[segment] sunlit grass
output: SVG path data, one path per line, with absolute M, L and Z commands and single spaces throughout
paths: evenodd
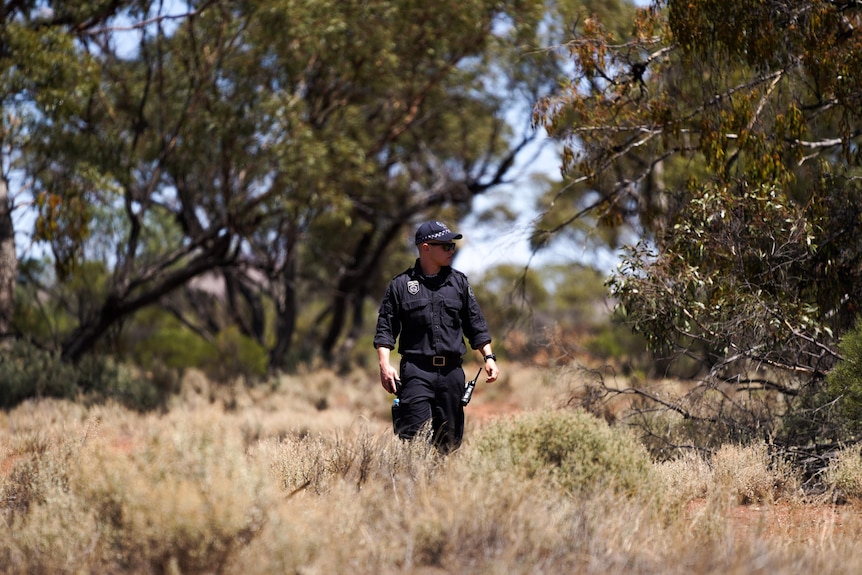
M 651 463 L 633 436 L 573 408 L 559 409 L 561 388 L 545 382 L 543 397 L 524 389 L 536 383 L 533 374 L 508 380 L 513 397 L 530 397 L 526 412 L 472 421 L 462 450 L 443 458 L 420 442 L 404 444 L 391 436 L 387 397 L 373 377 L 356 374 L 343 379 L 329 373 L 295 376 L 252 389 L 214 386 L 196 374 L 187 374 L 182 393 L 164 413 L 139 414 L 116 405 L 85 406 L 62 401 L 32 401 L 0 416 L 0 573 L 222 573 L 247 575 L 277 573 L 454 573 L 527 574 L 540 573 L 857 573 L 862 565 L 855 548 L 860 525 L 853 503 L 832 509 L 831 518 L 794 526 L 782 525 L 791 510 L 809 508 L 792 470 L 770 460 L 765 447 L 725 447 L 709 460 L 693 452 L 673 461 Z M 846 454 L 832 474 L 853 502 L 859 460 Z M 740 521 L 739 507 L 758 511 L 757 520 Z M 506 400 L 495 394 L 479 395 L 475 403 Z

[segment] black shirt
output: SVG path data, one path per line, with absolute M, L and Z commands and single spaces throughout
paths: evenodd
M 414 266 L 394 277 L 387 289 L 379 310 L 374 346 L 394 349 L 398 339 L 398 352 L 402 355 L 417 355 L 428 356 L 448 354 L 463 355 L 466 351 L 464 336 L 468 340 L 472 349 L 477 349 L 492 341 L 486 322 L 465 275 L 449 267 L 443 267 L 437 275 L 430 277 L 423 276 L 418 259 Z

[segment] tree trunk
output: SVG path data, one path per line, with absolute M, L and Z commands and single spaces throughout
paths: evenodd
M 281 284 L 280 292 L 276 298 L 276 342 L 270 354 L 270 368 L 274 370 L 283 370 L 286 365 L 287 356 L 291 348 L 291 344 L 296 326 L 297 307 L 296 298 L 296 265 L 294 257 L 292 255 L 286 264 L 280 278 Z
M 328 359 L 332 359 L 333 352 L 347 322 L 348 311 L 351 301 L 356 305 L 361 305 L 365 295 L 368 291 L 368 284 L 378 268 L 383 254 L 395 239 L 403 221 L 409 219 L 405 216 L 394 218 L 395 221 L 382 232 L 373 252 L 369 253 L 366 247 L 372 240 L 373 235 L 370 231 L 357 245 L 350 268 L 343 270 L 337 282 L 334 296 L 330 307 L 332 316 L 327 333 L 320 345 L 322 354 Z
M 249 285 L 239 270 L 231 269 L 222 274 L 225 281 L 227 299 L 231 316 L 233 320 L 239 327 L 242 334 L 253 339 L 261 345 L 265 345 L 265 310 L 259 294 Z
M 365 325 L 364 303 L 367 295 L 367 285 L 363 284 L 358 292 L 352 296 L 352 323 L 347 335 L 338 352 L 336 363 L 341 371 L 348 371 L 355 362 L 351 356 L 353 351 L 363 332 Z M 361 365 L 366 365 L 361 359 L 357 362 Z
M 331 304 L 331 319 L 327 333 L 321 345 L 321 350 L 324 358 L 327 362 L 331 362 L 333 358 L 333 350 L 338 339 L 344 328 L 346 320 L 348 303 L 346 290 L 350 289 L 343 280 L 338 286 L 335 295 Z
M 18 265 L 15 249 L 13 221 L 11 215 L 11 203 L 9 197 L 8 183 L 4 175 L 0 175 L 0 346 L 11 336 L 14 299 Z

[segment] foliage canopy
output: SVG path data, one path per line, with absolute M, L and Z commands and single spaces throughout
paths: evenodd
M 528 119 L 531 103 L 554 90 L 562 61 L 545 59 L 536 49 L 560 31 L 562 19 L 582 8 L 581 2 L 471 0 L 430 4 L 413 0 L 152 2 L 129 0 L 104 2 L 19 2 L 7 6 L 0 43 L 4 151 L 0 246 L 29 242 L 47 254 L 43 261 L 18 261 L 7 249 L 3 269 L 20 271 L 14 319 L 0 325 L 2 333 L 30 337 L 74 361 L 94 350 L 128 353 L 151 335 L 153 315 L 136 325 L 142 311 L 156 305 L 210 345 L 226 339 L 259 348 L 271 369 L 286 369 L 302 358 L 321 357 L 342 365 L 363 333 L 366 304 L 378 298 L 388 278 L 410 261 L 409 229 L 432 214 L 455 221 L 470 210 L 473 198 L 511 181 L 515 162 L 537 136 Z M 15 272 L 0 284 L 0 308 L 11 306 Z M 13 229 L 11 213 L 29 211 L 33 222 Z
M 639 12 L 632 33 L 621 38 L 593 17 L 563 46 L 571 55 L 574 72 L 561 93 L 539 101 L 534 120 L 563 143 L 562 166 L 568 180 L 546 203 L 552 206 L 538 236 L 588 218 L 615 231 L 618 239 L 627 228 L 635 239 L 610 286 L 629 322 L 666 356 L 693 358 L 701 368 L 693 372 L 705 388 L 719 390 L 727 404 L 745 407 L 747 418 L 734 418 L 735 432 L 806 445 L 823 438 L 781 427 L 775 415 L 806 404 L 815 419 L 817 407 L 806 400 L 823 388 L 825 376 L 841 358 L 837 339 L 854 325 L 860 295 L 860 175 L 862 131 L 862 10 L 858 3 L 820 0 L 728 3 L 711 0 L 662 0 Z M 685 417 L 710 421 L 714 415 L 675 406 Z

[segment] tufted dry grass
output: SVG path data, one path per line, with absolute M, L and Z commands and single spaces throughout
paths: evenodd
M 562 573 L 642 574 L 859 573 L 862 564 L 855 546 L 861 522 L 855 505 L 815 505 L 804 499 L 792 471 L 769 459 L 764 447 L 725 447 L 710 460 L 692 453 L 673 461 L 645 465 L 636 445 L 602 422 L 563 408 L 570 383 L 512 370 L 499 388 L 478 390 L 465 444 L 457 453 L 443 459 L 421 443 L 403 444 L 390 435 L 387 397 L 373 377 L 358 373 L 345 377 L 325 372 L 289 377 L 259 387 L 214 386 L 197 373 L 186 374 L 181 393 L 165 413 L 136 414 L 116 405 L 89 406 L 50 400 L 29 402 L 0 415 L 0 573 L 152 574 L 171 573 L 277 574 L 382 573 L 468 573 L 509 574 Z M 580 457 L 597 453 L 621 469 L 626 485 L 592 468 L 587 478 Z M 834 471 L 835 483 L 851 495 L 857 462 L 848 454 Z M 554 441 L 555 434 L 532 441 L 538 423 L 572 433 L 570 441 Z

